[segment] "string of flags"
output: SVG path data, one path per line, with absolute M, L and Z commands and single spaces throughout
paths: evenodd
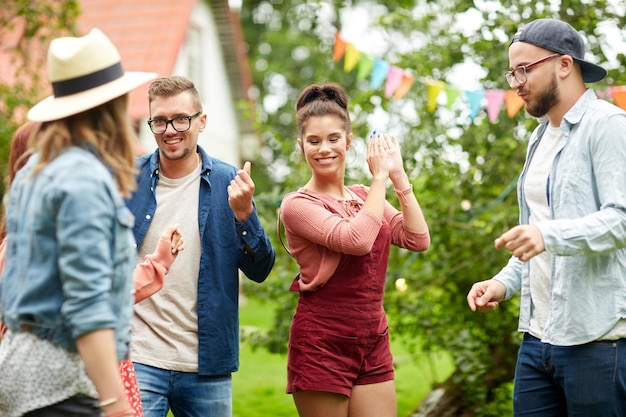
M 333 61 L 337 63 L 343 58 L 343 66 L 344 72 L 348 73 L 356 69 L 358 80 L 364 80 L 369 76 L 371 89 L 375 90 L 384 85 L 384 94 L 386 98 L 400 99 L 408 93 L 417 79 L 413 70 L 400 68 L 381 58 L 374 58 L 359 50 L 351 43 L 343 39 L 338 30 L 335 34 L 335 41 L 333 49 Z M 427 88 L 427 110 L 432 113 L 437 109 L 439 96 L 445 93 L 447 107 L 452 108 L 456 101 L 463 98 L 468 102 L 470 112 L 469 116 L 472 121 L 485 106 L 489 121 L 494 124 L 503 107 L 506 109 L 507 116 L 512 119 L 525 103 L 513 90 L 488 89 L 460 90 L 449 85 L 444 81 L 427 78 L 420 78 Z M 614 86 L 605 91 L 595 91 L 599 98 L 614 100 L 616 105 L 626 110 L 626 86 Z

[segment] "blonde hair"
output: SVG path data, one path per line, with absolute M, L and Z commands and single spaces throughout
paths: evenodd
M 128 93 L 108 102 L 78 114 L 62 119 L 43 123 L 31 138 L 31 145 L 40 155 L 38 162 L 33 171 L 33 175 L 39 172 L 49 163 L 61 154 L 64 149 L 73 146 L 91 145 L 97 152 L 103 163 L 110 167 L 115 177 L 120 193 L 124 197 L 130 197 L 132 191 L 136 189 L 134 158 L 132 143 L 137 139 L 127 112 Z

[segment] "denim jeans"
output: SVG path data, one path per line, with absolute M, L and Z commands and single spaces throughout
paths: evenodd
M 626 417 L 626 339 L 610 341 L 598 341 L 576 346 L 555 346 L 545 343 L 526 333 L 520 348 L 516 368 L 513 400 L 515 417 L 537 416 L 546 417 Z
M 134 362 L 135 370 L 140 391 L 145 417 L 166 417 L 170 408 L 175 417 L 232 417 L 232 380 L 231 375 L 217 376 L 200 376 L 196 373 L 173 371 L 153 367 Z

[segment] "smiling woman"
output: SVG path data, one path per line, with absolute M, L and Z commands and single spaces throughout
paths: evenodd
M 390 347 L 390 335 L 382 303 L 390 244 L 414 251 L 423 251 L 429 246 L 429 234 L 427 225 L 404 168 L 397 138 L 374 132 L 370 137 L 366 158 L 373 179 L 370 186 L 345 186 L 346 153 L 351 144 L 352 134 L 347 95 L 338 84 L 323 85 L 311 85 L 303 90 L 297 101 L 298 144 L 311 170 L 311 178 L 302 188 L 283 197 L 279 216 L 283 222 L 291 254 L 298 262 L 299 272 L 290 289 L 299 293 L 298 305 L 291 326 L 288 357 L 287 392 L 292 394 L 299 414 L 309 416 L 346 417 L 349 412 L 362 417 L 396 417 L 397 409 L 394 379 L 394 365 Z M 385 200 L 387 180 L 392 183 L 401 203 L 401 212 Z

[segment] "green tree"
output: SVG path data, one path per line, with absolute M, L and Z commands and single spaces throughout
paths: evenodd
M 10 57 L 11 66 L 5 66 L 0 77 L 0 162 L 0 175 L 4 177 L 12 135 L 18 126 L 25 122 L 27 110 L 38 100 L 42 98 L 42 93 L 50 89 L 41 70 L 45 62 L 45 52 L 51 39 L 74 31 L 74 27 L 79 11 L 77 0 L 10 0 L 3 1 L 0 13 L 0 34 L 2 53 Z M 0 192 L 4 194 L 5 183 L 0 181 Z
M 483 111 L 470 121 L 467 106 L 439 107 L 432 113 L 427 109 L 425 84 L 417 82 L 402 100 L 386 99 L 381 88 L 372 91 L 367 80 L 357 80 L 354 72 L 344 73 L 342 62 L 332 62 L 334 30 L 342 30 L 342 18 L 348 10 L 361 7 L 380 18 L 366 30 L 381 30 L 389 44 L 384 59 L 401 68 L 415 68 L 420 76 L 446 81 L 459 64 L 469 60 L 485 70 L 481 82 L 485 89 L 507 89 L 502 72 L 508 68 L 507 43 L 522 23 L 541 17 L 561 18 L 583 32 L 588 41 L 588 58 L 603 65 L 608 64 L 602 48 L 608 41 L 598 29 L 605 22 L 622 29 L 626 22 L 620 2 L 569 0 L 559 2 L 502 0 L 498 2 L 458 0 L 439 1 L 385 0 L 380 2 L 268 1 L 252 0 L 243 2 L 241 14 L 254 81 L 258 92 L 258 121 L 266 146 L 263 155 L 276 186 L 261 193 L 257 199 L 270 224 L 276 221 L 276 209 L 283 195 L 307 182 L 309 172 L 296 149 L 295 100 L 299 91 L 309 83 L 340 82 L 350 94 L 355 137 L 364 139 L 372 127 L 398 134 L 414 189 L 430 224 L 432 243 L 429 251 L 416 255 L 393 249 L 390 257 L 389 284 L 385 302 L 394 335 L 416 349 L 418 341 L 426 351 L 443 349 L 453 355 L 457 371 L 435 391 L 442 396 L 416 416 L 499 416 L 511 413 L 511 385 L 519 339 L 516 331 L 518 312 L 517 297 L 487 315 L 469 312 L 465 297 L 472 283 L 493 276 L 506 262 L 509 254 L 494 250 L 493 239 L 517 222 L 516 179 L 523 162 L 529 133 L 537 123 L 521 111 L 512 119 L 501 114 L 496 123 L 490 123 Z M 287 289 L 298 269 L 275 238 L 279 259 L 266 285 L 249 289 L 261 298 L 270 299 L 277 305 L 275 327 L 267 335 L 256 335 L 256 343 L 277 352 L 285 352 L 291 316 L 297 296 Z M 610 85 L 624 85 L 626 59 L 622 53 L 604 81 L 593 86 L 604 92 Z M 368 183 L 368 174 L 360 167 L 352 167 L 348 173 L 351 181 Z M 468 30 L 455 22 L 469 18 L 480 21 L 475 30 Z M 393 284 L 398 276 L 406 279 L 408 291 L 398 291 Z M 382 125 L 371 126 L 371 114 L 382 114 Z

